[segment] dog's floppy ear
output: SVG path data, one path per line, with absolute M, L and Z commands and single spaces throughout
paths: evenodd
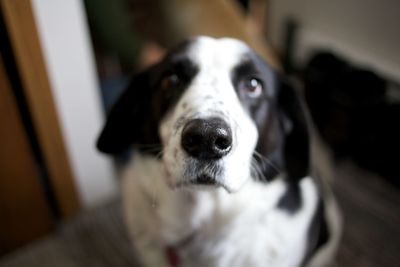
M 279 79 L 280 81 L 278 97 L 278 101 L 281 112 L 282 127 L 283 127 L 285 136 L 283 152 L 283 159 L 289 179 L 300 179 L 308 174 L 309 170 L 309 158 L 310 154 L 309 149 L 309 136 L 307 124 L 305 107 L 302 99 L 291 81 L 290 81 L 285 77 L 281 76 Z
M 133 76 L 127 89 L 122 94 L 112 108 L 107 117 L 106 123 L 97 142 L 97 148 L 104 153 L 115 154 L 122 152 L 128 148 L 132 143 L 151 143 L 157 140 L 150 140 L 158 137 L 156 136 L 152 136 L 150 131 L 145 128 L 150 126 L 147 120 L 150 120 L 149 112 L 151 108 L 152 88 L 150 78 L 153 68 L 150 68 L 142 72 Z M 156 129 L 153 133 L 157 133 Z M 150 136 L 146 134 L 150 132 Z

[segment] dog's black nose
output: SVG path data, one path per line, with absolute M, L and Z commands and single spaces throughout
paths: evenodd
M 231 150 L 232 144 L 232 136 L 230 128 L 225 121 L 219 118 L 210 118 L 208 119 L 195 119 L 188 122 L 183 129 L 181 142 L 182 146 L 187 153 L 193 157 L 200 159 L 218 159 L 226 155 Z

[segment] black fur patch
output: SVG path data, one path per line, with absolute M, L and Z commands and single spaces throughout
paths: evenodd
M 269 67 L 260 57 L 253 53 L 247 53 L 242 60 L 233 70 L 231 76 L 234 85 L 243 107 L 245 108 L 256 124 L 259 134 L 259 138 L 254 158 L 263 174 L 262 178 L 269 182 L 281 172 L 285 172 L 287 183 L 287 190 L 279 202 L 278 207 L 292 213 L 298 210 L 301 206 L 301 196 L 298 183 L 303 177 L 307 176 L 309 169 L 309 144 L 307 127 L 303 107 L 302 109 L 301 101 L 293 86 Z M 256 98 L 248 97 L 245 92 L 241 92 L 239 86 L 241 81 L 254 78 L 261 82 L 263 86 L 263 91 L 262 95 Z
M 288 176 L 288 180 L 291 184 L 295 183 L 308 174 L 308 159 L 309 155 L 308 148 L 309 143 L 306 123 L 303 110 L 300 101 L 293 87 L 267 65 L 260 57 L 253 53 L 247 53 L 242 60 L 233 70 L 231 74 L 232 80 L 242 104 L 254 121 L 257 127 L 259 134 L 259 138 L 256 151 L 267 160 L 259 159 L 262 157 L 255 157 L 264 173 L 264 178 L 269 181 L 278 174 L 278 170 L 285 170 Z M 255 78 L 261 82 L 264 90 L 261 96 L 256 98 L 251 98 L 239 90 L 238 86 L 241 80 Z M 289 195 L 293 191 L 294 185 L 290 185 Z M 291 125 L 290 129 L 285 129 L 285 125 Z M 288 201 L 282 200 L 282 204 Z
M 297 183 L 293 183 L 289 182 L 286 187 L 286 191 L 279 201 L 277 207 L 281 209 L 285 210 L 291 214 L 295 213 L 302 205 L 302 196 L 300 190 L 299 184 Z
M 187 58 L 186 50 L 191 42 L 185 42 L 168 54 L 163 61 L 141 73 L 134 75 L 128 87 L 115 104 L 108 115 L 106 124 L 98 140 L 97 145 L 98 149 L 103 152 L 113 154 L 117 154 L 122 152 L 129 148 L 132 144 L 136 144 L 141 151 L 156 154 L 161 150 L 161 144 L 158 129 L 159 123 L 170 107 L 176 103 L 193 78 L 198 73 L 198 68 L 192 61 Z M 162 81 L 169 75 L 176 75 L 180 81 L 170 88 L 162 88 Z
M 280 114 L 283 124 L 288 124 L 290 129 L 285 129 L 285 139 L 283 147 L 283 159 L 285 167 L 285 171 L 287 182 L 287 190 L 278 203 L 278 207 L 292 213 L 296 212 L 302 206 L 302 198 L 299 186 L 300 180 L 309 175 L 310 164 L 309 160 L 310 154 L 309 134 L 308 132 L 304 109 L 300 98 L 294 87 L 289 82 L 282 79 L 278 96 L 279 106 L 281 110 Z
M 262 173 L 261 180 L 269 181 L 273 179 L 279 172 L 283 168 L 280 151 L 282 146 L 282 139 L 283 133 L 278 120 L 277 116 L 276 77 L 275 73 L 261 58 L 254 53 L 250 52 L 244 55 L 240 63 L 232 70 L 231 79 L 243 107 L 254 121 L 259 133 L 259 138 L 254 159 Z M 246 93 L 241 91 L 239 87 L 240 83 L 251 78 L 255 78 L 263 84 L 263 92 L 259 97 L 255 98 L 249 97 Z

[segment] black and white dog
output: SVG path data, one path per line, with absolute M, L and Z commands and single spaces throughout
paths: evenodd
M 329 261 L 337 242 L 337 229 L 331 221 L 334 204 L 319 181 L 310 175 L 309 150 L 309 138 L 305 116 L 300 99 L 292 88 L 254 52 L 242 42 L 230 38 L 216 39 L 205 37 L 196 37 L 185 42 L 169 53 L 162 62 L 133 77 L 130 86 L 120 98 L 110 113 L 105 127 L 98 141 L 98 148 L 102 151 L 113 155 L 135 144 L 138 151 L 123 174 L 122 193 L 127 224 L 136 249 L 144 266 L 213 266 L 217 267 L 248 266 L 325 266 Z

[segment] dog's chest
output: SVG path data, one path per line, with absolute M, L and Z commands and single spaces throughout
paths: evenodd
M 234 194 L 229 194 L 221 189 L 210 191 L 192 191 L 170 190 L 160 174 L 161 168 L 148 161 L 144 162 L 140 159 L 134 167 L 135 177 L 126 177 L 130 181 L 125 183 L 125 190 L 134 190 L 136 203 L 129 203 L 129 198 L 125 199 L 126 211 L 130 210 L 130 204 L 136 210 L 140 209 L 143 217 L 147 217 L 147 222 L 140 226 L 153 239 L 167 247 L 173 247 L 180 259 L 181 266 L 296 266 L 301 262 L 306 249 L 306 237 L 308 226 L 315 209 L 317 196 L 313 182 L 306 177 L 301 184 L 301 190 L 305 193 L 301 210 L 294 214 L 290 214 L 275 207 L 285 189 L 285 183 L 279 179 L 269 184 L 263 184 L 250 181 L 242 190 Z
M 208 218 L 204 218 L 204 222 L 198 229 L 194 229 L 194 236 L 189 243 L 181 248 L 183 258 L 190 262 L 189 266 L 297 266 L 303 257 L 306 245 L 306 235 L 309 221 L 306 214 L 290 215 L 275 208 L 276 203 L 274 193 L 280 191 L 278 184 L 274 190 L 265 190 L 266 194 L 271 193 L 270 197 L 264 197 L 256 190 L 252 190 L 252 193 L 226 206 L 222 205 L 215 207 Z M 226 198 L 235 198 L 230 195 Z

